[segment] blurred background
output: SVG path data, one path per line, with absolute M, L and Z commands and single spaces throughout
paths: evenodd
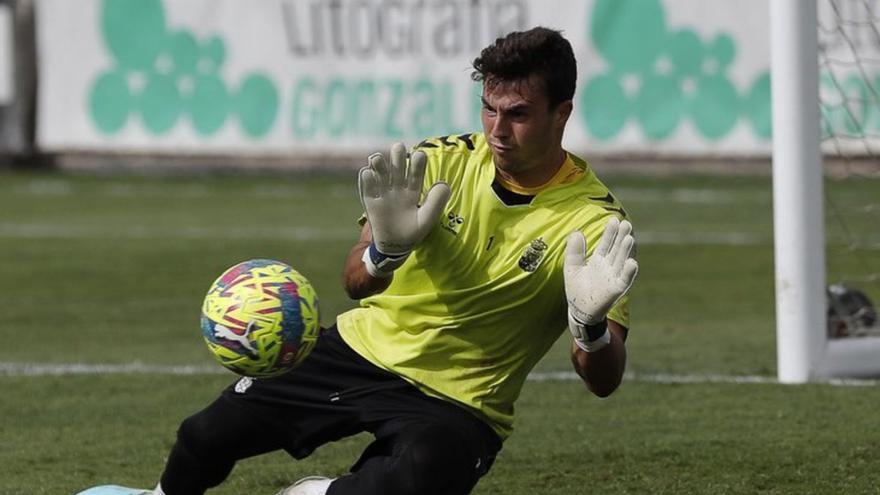
M 355 172 L 368 154 L 401 140 L 412 146 L 427 137 L 479 131 L 480 87 L 470 79 L 470 63 L 482 47 L 508 32 L 543 25 L 564 31 L 580 62 L 575 108 L 565 135 L 565 149 L 586 158 L 626 207 L 636 227 L 641 273 L 633 292 L 627 381 L 608 401 L 590 397 L 570 370 L 567 333 L 536 368 L 518 401 L 516 431 L 476 494 L 669 493 L 877 493 L 880 428 L 875 420 L 880 362 L 875 304 L 880 295 L 880 3 L 873 0 L 818 0 L 807 18 L 788 22 L 813 35 L 817 49 L 804 52 L 816 88 L 807 112 L 815 114 L 816 147 L 794 147 L 819 194 L 800 196 L 819 216 L 797 221 L 815 237 L 824 272 L 814 319 L 820 353 L 830 341 L 859 349 L 857 373 L 829 373 L 816 362 L 805 385 L 779 384 L 777 332 L 777 261 L 798 253 L 774 252 L 774 206 L 781 183 L 773 168 L 774 133 L 803 122 L 771 113 L 771 3 L 756 0 L 0 0 L 0 297 L 0 384 L 6 397 L 0 403 L 0 494 L 70 494 L 99 483 L 154 487 L 180 420 L 209 403 L 234 377 L 215 363 L 202 342 L 198 324 L 200 305 L 209 284 L 226 268 L 249 258 L 274 258 L 290 263 L 316 285 L 324 325 L 354 304 L 341 289 L 342 262 L 359 233 Z M 369 439 L 361 436 L 325 447 L 301 463 L 281 454 L 246 460 L 216 493 L 272 493 L 305 474 L 343 474 Z M 846 369 L 854 358 L 843 352 L 835 369 Z

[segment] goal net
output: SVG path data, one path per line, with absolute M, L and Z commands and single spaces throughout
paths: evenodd
M 773 75 L 774 79 L 774 188 L 775 202 L 777 282 L 777 331 L 779 378 L 782 382 L 798 383 L 817 379 L 880 376 L 880 328 L 875 307 L 880 300 L 880 0 L 772 0 Z
M 880 3 L 875 0 L 819 0 L 817 7 L 821 149 L 825 164 L 826 260 L 828 288 L 829 338 L 845 338 L 880 335 L 880 329 L 874 304 L 880 299 Z

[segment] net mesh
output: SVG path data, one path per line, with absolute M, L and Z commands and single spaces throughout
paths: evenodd
M 875 306 L 880 299 L 880 2 L 873 0 L 818 0 L 819 86 L 823 158 L 826 172 L 826 243 L 827 275 L 829 283 L 829 311 L 843 308 L 834 297 L 844 288 L 865 296 L 869 304 Z M 832 336 L 880 335 L 880 326 L 875 319 L 846 319 L 852 328 L 828 330 Z M 866 312 L 855 304 L 852 311 Z

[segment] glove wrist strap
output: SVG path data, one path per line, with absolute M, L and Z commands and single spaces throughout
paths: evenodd
M 604 317 L 599 323 L 589 325 L 581 322 L 568 311 L 569 325 L 575 344 L 581 349 L 588 353 L 597 351 L 609 344 L 611 340 L 611 336 L 607 326 L 607 321 Z
M 410 252 L 399 254 L 391 255 L 383 253 L 375 246 L 375 243 L 371 243 L 369 247 L 365 249 L 362 256 L 362 260 L 368 273 L 372 276 L 378 278 L 388 278 L 392 276 L 394 270 L 401 266 L 410 254 Z

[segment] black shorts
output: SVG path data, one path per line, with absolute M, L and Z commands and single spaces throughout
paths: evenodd
M 243 378 L 226 389 L 218 400 L 228 406 L 244 408 L 272 428 L 274 433 L 283 435 L 281 447 L 297 459 L 306 457 L 321 445 L 363 432 L 373 433 L 376 438 L 352 468 L 352 473 L 382 450 L 383 440 L 394 438 L 397 432 L 420 426 L 441 426 L 458 436 L 462 451 L 472 455 L 474 482 L 488 471 L 502 445 L 501 439 L 486 423 L 460 405 L 429 396 L 398 376 L 372 364 L 351 349 L 340 336 L 335 325 L 322 333 L 316 347 L 299 367 L 280 377 L 261 379 Z

